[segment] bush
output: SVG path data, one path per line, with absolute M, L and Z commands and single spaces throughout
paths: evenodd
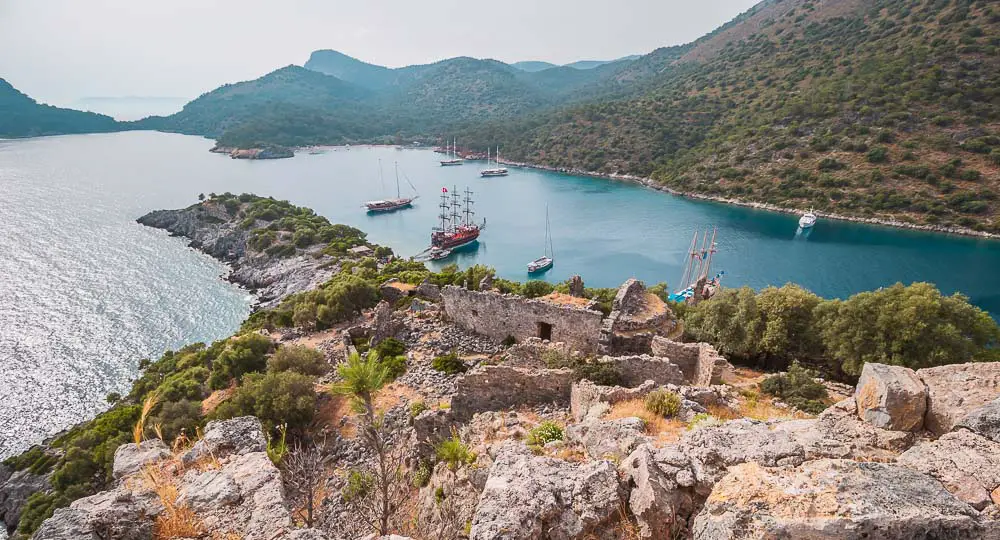
M 555 286 L 543 280 L 531 280 L 525 283 L 524 283 L 521 289 L 521 294 L 528 298 L 534 298 L 548 295 L 554 291 Z
M 239 380 L 247 373 L 263 371 L 267 368 L 266 356 L 272 349 L 273 343 L 268 337 L 253 333 L 236 338 L 230 339 L 226 345 L 226 349 L 217 356 L 212 364 L 212 371 L 209 383 L 212 389 L 219 389 L 227 387 L 233 379 Z
M 664 390 L 657 390 L 647 395 L 644 401 L 644 406 L 646 410 L 658 416 L 669 418 L 676 416 L 680 412 L 681 404 L 681 398 L 675 393 Z
M 586 379 L 598 385 L 609 386 L 620 386 L 622 383 L 622 376 L 620 371 L 610 362 L 582 362 L 573 368 L 577 379 Z
M 389 337 L 379 342 L 373 349 L 383 358 L 405 355 L 406 350 L 406 344 L 396 338 Z
M 192 440 L 197 428 L 202 425 L 201 403 L 184 400 L 176 402 L 167 402 L 162 405 L 158 413 L 150 420 L 149 425 L 160 427 L 164 440 L 169 445 L 180 433 L 184 433 Z
M 403 355 L 398 355 L 396 356 L 380 357 L 380 363 L 385 367 L 389 382 L 393 381 L 406 372 L 407 366 L 407 357 Z
M 415 418 L 428 409 L 428 407 L 425 402 L 421 401 L 416 401 L 411 403 L 409 408 L 409 412 L 411 419 Z
M 375 478 L 369 473 L 358 470 L 351 470 L 348 476 L 347 485 L 343 488 L 342 493 L 343 498 L 347 502 L 364 499 L 375 486 Z
M 774 396 L 796 408 L 814 414 L 818 414 L 826 408 L 824 401 L 828 396 L 828 392 L 824 386 L 815 380 L 817 374 L 803 367 L 797 361 L 792 363 L 786 374 L 780 374 L 769 377 L 760 383 L 760 388 L 763 393 Z
M 528 445 L 532 445 L 543 446 L 549 442 L 563 440 L 564 435 L 563 430 L 559 425 L 551 421 L 544 421 L 530 431 L 526 441 Z
M 267 371 L 272 372 L 282 372 L 289 371 L 310 376 L 319 376 L 327 372 L 328 366 L 324 356 L 321 352 L 313 348 L 299 345 L 283 345 L 267 361 Z
M 469 451 L 467 446 L 463 443 L 456 432 L 453 432 L 452 437 L 439 442 L 435 448 L 435 452 L 438 460 L 442 462 L 447 463 L 450 469 L 454 470 L 459 466 L 465 463 L 470 463 L 474 461 L 474 455 Z
M 868 151 L 867 156 L 867 160 L 871 163 L 884 163 L 888 161 L 888 149 L 884 147 L 875 147 Z
M 286 424 L 291 431 L 302 431 L 313 419 L 316 401 L 316 394 L 314 388 L 315 378 L 289 371 L 263 374 L 256 373 L 248 375 L 232 397 L 219 405 L 212 415 L 213 419 L 225 419 L 248 415 L 257 416 L 266 428 L 272 431 L 281 424 Z
M 451 352 L 434 358 L 432 362 L 432 368 L 440 372 L 450 375 L 461 373 L 463 373 L 468 369 L 455 352 Z
M 516 344 L 517 344 L 517 340 L 514 336 L 510 335 L 509 335 L 502 341 L 502 345 L 505 347 L 510 347 Z
M 423 461 L 421 461 L 413 474 L 412 482 L 414 487 L 419 489 L 428 485 L 432 474 L 432 470 L 429 464 Z
M 817 169 L 823 171 L 829 171 L 845 169 L 847 165 L 833 158 L 824 158 L 818 164 Z

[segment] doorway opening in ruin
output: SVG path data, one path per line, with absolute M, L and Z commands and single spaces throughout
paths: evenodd
M 552 334 L 552 325 L 548 323 L 542 322 L 538 322 L 538 337 L 544 340 L 551 340 Z

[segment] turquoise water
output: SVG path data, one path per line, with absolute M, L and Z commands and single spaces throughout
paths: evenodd
M 102 409 L 105 393 L 126 389 L 140 359 L 192 341 L 215 339 L 232 333 L 248 312 L 250 299 L 241 291 L 217 279 L 224 267 L 184 246 L 184 242 L 134 224 L 134 218 L 152 209 L 189 206 L 200 192 L 250 192 L 282 198 L 312 208 L 330 219 L 367 230 L 370 239 L 410 256 L 428 245 L 442 186 L 473 189 L 478 215 L 489 222 L 478 249 L 454 258 L 462 266 L 479 263 L 495 266 L 502 277 L 527 280 L 526 263 L 542 254 L 546 203 L 550 207 L 556 266 L 543 277 L 556 282 L 579 272 L 589 286 L 616 286 L 629 276 L 676 286 L 693 232 L 718 227 L 717 269 L 726 271 L 725 285 L 761 287 L 795 281 L 826 297 L 840 297 L 898 282 L 931 281 L 947 292 L 962 291 L 981 307 L 1000 314 L 1000 243 L 822 220 L 808 236 L 796 235 L 796 217 L 678 198 L 634 185 L 513 168 L 509 177 L 483 179 L 478 176 L 481 162 L 446 168 L 438 166 L 439 155 L 429 151 L 354 147 L 277 161 L 239 161 L 208 153 L 212 141 L 194 137 L 145 132 L 0 141 L 0 376 L 0 456 Z M 365 200 L 390 195 L 379 186 L 377 162 L 382 159 L 386 187 L 394 191 L 394 161 L 422 194 L 414 208 L 387 215 L 368 216 L 360 206 Z

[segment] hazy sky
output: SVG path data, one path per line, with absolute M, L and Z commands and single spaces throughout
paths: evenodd
M 506 61 L 541 60 L 562 63 L 583 59 L 605 59 L 652 51 L 656 47 L 690 42 L 751 7 L 758 0 L 509 0 L 498 2 L 391 0 L 0 0 L 0 77 L 42 102 L 65 105 L 87 96 L 171 96 L 193 98 L 224 83 L 252 79 L 286 64 L 303 64 L 314 49 L 332 48 L 366 61 L 396 67 L 462 55 Z

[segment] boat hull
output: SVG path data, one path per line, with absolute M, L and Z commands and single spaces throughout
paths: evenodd
M 397 211 L 406 208 L 412 207 L 413 200 L 402 200 L 402 201 L 379 205 L 366 205 L 368 214 L 372 214 L 385 213 Z
M 443 166 L 459 166 L 464 164 L 464 160 L 449 160 L 447 161 L 440 161 L 440 165 Z
M 509 174 L 507 170 L 497 171 L 485 171 L 481 171 L 481 177 L 495 177 L 506 176 Z
M 529 274 L 539 274 L 547 271 L 553 267 L 554 261 L 550 259 L 550 260 L 537 264 L 533 263 L 529 263 L 527 266 Z

